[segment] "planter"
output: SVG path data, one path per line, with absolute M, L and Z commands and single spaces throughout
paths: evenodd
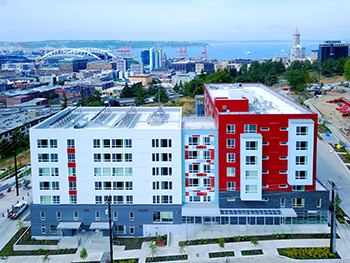
M 157 246 L 165 246 L 165 241 L 156 241 Z

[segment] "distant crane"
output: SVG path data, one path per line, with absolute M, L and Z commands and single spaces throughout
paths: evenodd
M 180 50 L 176 51 L 177 54 L 178 52 L 178 57 L 187 57 L 187 43 L 185 44 L 185 48 L 186 49 L 182 50 L 182 44 L 181 42 L 181 46 Z
M 207 45 L 205 45 L 204 51 L 201 52 L 202 58 L 205 60 L 207 60 L 207 53 L 206 49 Z
M 126 56 L 130 57 L 131 55 L 131 51 L 132 51 L 131 47 L 132 43 L 131 41 L 129 46 L 129 41 L 126 45 L 121 47 L 122 48 L 117 49 L 117 52 L 119 52 L 119 56 Z

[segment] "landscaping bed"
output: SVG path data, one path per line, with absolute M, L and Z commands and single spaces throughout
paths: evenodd
M 219 258 L 227 256 L 228 257 L 233 257 L 235 256 L 234 251 L 227 251 L 223 252 L 213 252 L 209 253 L 209 258 Z
M 256 249 L 254 250 L 243 250 L 241 251 L 242 255 L 243 256 L 258 255 L 263 255 L 263 251 L 260 249 Z
M 31 228 L 29 228 L 27 232 L 18 240 L 17 244 L 20 245 L 39 245 L 43 244 L 48 245 L 57 245 L 59 241 L 60 240 L 37 240 L 31 236 Z
M 153 257 L 148 257 L 146 258 L 146 262 L 152 262 L 167 261 L 171 261 L 186 260 L 188 259 L 188 255 L 173 255 L 169 256 L 165 256 L 155 257 L 151 258 Z
M 276 233 L 278 234 L 267 235 L 253 236 L 239 236 L 224 238 L 225 239 L 225 243 L 242 242 L 251 241 L 252 238 L 257 237 L 259 241 L 267 240 L 284 239 L 327 239 L 331 238 L 329 233 L 297 234 L 285 234 L 287 233 L 280 234 Z M 212 239 L 202 239 L 190 240 L 188 241 L 188 245 L 192 245 L 213 244 L 218 244 L 218 238 L 214 238 Z M 180 241 L 178 245 L 183 244 L 180 242 L 187 242 L 185 241 Z
M 113 263 L 138 263 L 139 259 L 120 259 L 118 260 L 113 260 Z
M 320 247 L 316 248 L 312 247 L 307 247 L 303 248 L 279 248 L 277 249 L 279 254 L 280 255 L 295 259 L 339 259 L 341 258 L 338 253 L 334 254 L 330 252 L 330 248 L 328 247 Z
M 139 237 L 131 238 L 114 238 L 113 241 L 114 245 L 123 245 L 125 246 L 125 250 L 140 249 L 141 249 L 142 243 L 144 242 L 155 241 L 163 241 L 165 242 L 164 245 L 167 245 L 167 236 L 166 234 L 163 236 L 154 237 L 138 238 Z

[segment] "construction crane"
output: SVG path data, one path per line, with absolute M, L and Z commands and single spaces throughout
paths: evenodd
M 179 50 L 175 52 L 179 55 L 177 56 L 180 57 L 182 56 L 182 51 L 183 53 L 182 48 L 182 44 L 181 42 L 181 46 L 180 50 Z
M 202 58 L 205 60 L 207 60 L 207 53 L 206 49 L 207 45 L 205 45 L 204 51 L 201 52 Z
M 186 49 L 182 50 L 182 44 L 181 42 L 181 46 L 180 50 L 176 51 L 178 53 L 178 57 L 187 57 L 187 43 L 185 44 L 185 48 Z

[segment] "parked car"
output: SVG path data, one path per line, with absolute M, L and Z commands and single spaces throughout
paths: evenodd
M 27 208 L 28 204 L 28 202 L 24 201 L 22 202 L 21 202 L 15 205 L 9 212 L 7 216 L 9 218 L 14 219 L 18 218 L 21 213 Z

